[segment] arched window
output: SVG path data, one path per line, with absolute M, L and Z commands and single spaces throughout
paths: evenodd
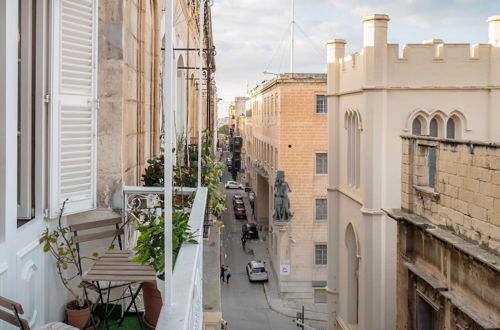
M 349 224 L 346 230 L 345 238 L 345 242 L 347 250 L 347 322 L 350 324 L 358 324 L 359 293 L 359 271 L 358 252 L 359 248 L 353 226 Z
M 432 137 L 438 137 L 438 122 L 436 118 L 433 118 L 430 123 L 429 131 L 429 135 Z
M 345 123 L 347 131 L 347 180 L 349 185 L 358 189 L 360 185 L 360 120 L 358 113 L 355 111 L 347 111 L 345 119 Z
M 422 135 L 422 124 L 420 119 L 419 118 L 415 118 L 413 121 L 412 128 L 412 134 L 415 135 Z
M 449 118 L 447 122 L 447 128 L 446 137 L 449 139 L 455 139 L 456 137 L 456 126 L 455 119 L 453 118 Z

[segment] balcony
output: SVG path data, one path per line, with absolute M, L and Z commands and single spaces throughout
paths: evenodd
M 163 305 L 156 329 L 202 330 L 203 326 L 203 250 L 203 233 L 206 214 L 207 188 L 181 188 L 177 187 L 173 189 L 176 194 L 195 194 L 189 217 L 189 224 L 198 244 L 184 243 L 181 248 L 173 270 L 172 281 L 168 286 L 172 297 L 172 306 Z M 138 209 L 142 211 L 156 209 L 164 193 L 163 187 L 135 187 L 125 186 L 124 190 L 123 209 L 126 217 L 136 217 Z M 133 246 L 137 237 L 137 233 L 134 229 L 134 221 L 128 221 L 129 224 L 125 230 L 125 246 Z

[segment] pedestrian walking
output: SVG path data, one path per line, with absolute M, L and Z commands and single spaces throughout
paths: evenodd
M 226 279 L 226 283 L 229 284 L 229 280 L 231 276 L 231 269 L 228 267 L 225 268 Z
M 222 319 L 221 320 L 221 329 L 224 330 L 228 329 L 228 322 L 226 320 Z
M 220 277 L 224 283 L 225 279 L 225 266 L 222 264 L 220 267 Z
M 246 240 L 247 240 L 246 236 L 246 232 L 245 235 L 244 233 L 241 239 L 243 248 L 245 248 Z

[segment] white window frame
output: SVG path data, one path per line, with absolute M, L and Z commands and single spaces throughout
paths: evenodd
M 328 253 L 327 255 L 328 248 L 326 243 L 315 243 L 314 246 L 314 262 L 315 266 L 326 266 L 328 261 Z M 320 263 L 318 263 L 318 252 L 317 248 L 320 246 L 324 246 L 325 248 L 323 253 L 321 257 Z M 325 259 L 324 263 L 323 260 L 323 259 Z M 322 257 L 325 256 L 325 258 Z
M 328 153 L 326 152 L 316 152 L 315 155 L 315 175 L 327 175 L 328 173 Z M 318 156 L 320 155 L 324 155 L 327 157 L 322 161 L 326 162 L 326 165 L 324 167 L 324 171 L 318 171 Z M 322 168 L 323 170 L 323 165 Z
M 317 94 L 315 98 L 316 100 L 316 106 L 315 113 L 318 114 L 327 114 L 328 112 L 328 107 L 327 96 L 323 94 Z
M 18 71 L 18 96 L 18 158 L 17 175 L 18 179 L 17 204 L 17 219 L 30 220 L 35 216 L 34 211 L 34 144 L 35 92 L 36 82 L 35 78 L 39 76 L 33 74 L 36 67 L 36 48 L 33 43 L 36 39 L 36 29 L 34 29 L 33 24 L 36 19 L 36 2 L 29 0 L 19 0 L 19 5 L 20 9 L 19 16 L 21 42 L 20 55 L 20 72 Z
M 319 198 L 315 198 L 315 206 L 314 211 L 315 209 L 315 215 L 314 220 L 316 221 L 323 222 L 327 220 L 328 218 L 328 205 L 327 198 L 323 197 L 317 197 Z M 318 210 L 318 201 L 324 201 L 325 205 L 324 204 L 325 210 L 325 217 L 323 218 L 318 218 L 319 213 Z

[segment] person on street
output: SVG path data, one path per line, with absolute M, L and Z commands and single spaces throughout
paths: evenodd
M 228 267 L 225 268 L 226 279 L 226 283 L 229 284 L 229 280 L 231 276 L 231 269 Z
M 245 232 L 244 234 L 243 234 L 241 239 L 243 248 L 245 249 L 246 239 L 247 241 L 246 234 Z
M 225 275 L 225 266 L 222 264 L 221 263 L 220 270 L 220 277 L 224 283 Z

